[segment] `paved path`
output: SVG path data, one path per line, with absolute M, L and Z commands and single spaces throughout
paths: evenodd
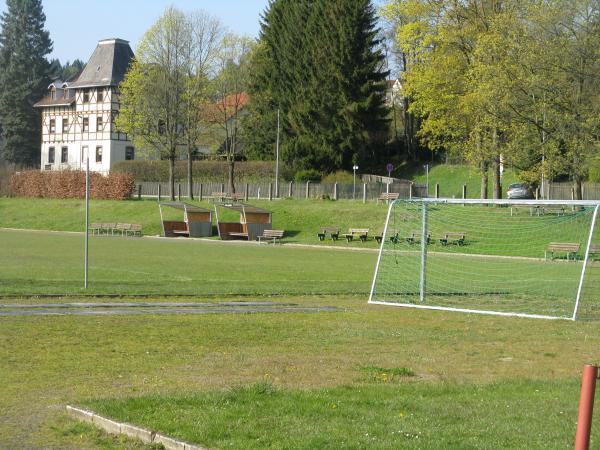
M 329 306 L 302 306 L 291 303 L 257 302 L 229 302 L 207 303 L 185 303 L 179 302 L 167 303 L 163 302 L 159 303 L 128 303 L 75 303 L 53 304 L 35 304 L 31 305 L 15 304 L 0 304 L 0 316 L 6 316 L 87 315 L 130 315 L 153 314 L 229 314 L 252 313 L 301 312 L 328 312 L 343 311 L 343 309 Z

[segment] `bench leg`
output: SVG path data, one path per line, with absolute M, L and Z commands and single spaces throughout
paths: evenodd
M 324 241 L 325 237 L 325 234 L 321 233 L 318 233 L 318 237 L 320 241 Z

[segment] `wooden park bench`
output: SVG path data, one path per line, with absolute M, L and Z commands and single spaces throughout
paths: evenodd
M 452 243 L 462 247 L 465 243 L 465 232 L 446 232 L 439 238 L 439 242 L 444 246 Z
M 268 242 L 271 241 L 275 244 L 278 242 L 281 243 L 281 239 L 283 238 L 284 234 L 284 230 L 271 230 L 267 229 L 269 230 L 264 230 L 262 235 L 257 237 L 258 242 L 259 240 L 259 244 L 264 240 Z
M 391 192 L 389 193 L 385 192 L 387 193 L 382 193 L 377 199 L 377 203 L 381 202 L 379 201 L 384 201 L 397 200 L 399 197 L 399 193 L 395 193 Z
M 242 193 L 234 193 L 226 196 L 225 199 L 235 201 L 233 202 L 241 201 L 245 199 L 245 195 Z
M 599 258 L 600 254 L 600 245 L 596 244 L 592 244 L 590 247 L 589 252 L 589 258 L 595 261 L 598 256 Z
M 328 233 L 330 235 L 333 241 L 337 241 L 339 237 L 340 230 L 339 227 L 335 227 L 330 226 L 326 227 L 321 227 L 320 231 L 317 234 L 318 237 L 320 241 L 324 241 Z
M 568 261 L 571 257 L 574 261 L 580 248 L 580 243 L 565 243 L 551 242 L 545 251 L 545 259 L 547 259 L 549 254 L 551 260 L 554 259 L 554 253 L 565 253 Z
M 207 198 L 213 201 L 213 202 L 226 200 L 228 196 L 228 194 L 224 192 L 212 192 L 210 196 L 207 196 Z
M 130 234 L 133 236 L 142 236 L 142 225 L 140 224 L 131 224 L 130 228 L 127 230 L 126 231 L 126 235 Z
M 95 233 L 100 234 L 102 230 L 102 224 L 98 223 L 93 223 L 90 225 L 90 229 L 92 233 L 92 235 L 97 234 Z
M 413 230 L 409 235 L 409 236 L 405 237 L 406 242 L 412 245 L 412 244 L 419 243 L 421 240 L 422 232 L 417 230 Z M 430 235 L 428 232 L 427 237 L 427 244 L 431 243 L 430 242 Z
M 367 228 L 350 228 L 348 233 L 344 234 L 344 236 L 347 240 L 347 242 L 352 242 L 355 236 L 359 238 L 361 242 L 365 242 L 368 238 L 369 229 Z
M 117 224 L 114 230 L 118 233 L 121 233 L 121 235 L 126 235 L 126 233 L 130 230 L 131 226 L 131 224 L 125 223 L 117 223 Z
M 558 216 L 561 216 L 565 214 L 565 208 L 563 207 L 551 207 L 545 206 L 541 208 L 541 213 L 542 215 L 549 214 L 554 214 Z
M 100 233 L 105 232 L 103 233 L 109 234 L 109 233 L 113 235 L 117 225 L 116 223 L 101 223 L 102 227 Z

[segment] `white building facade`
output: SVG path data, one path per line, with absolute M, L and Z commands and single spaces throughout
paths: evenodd
M 42 108 L 41 170 L 71 170 L 85 169 L 86 160 L 89 156 L 90 170 L 107 174 L 115 162 L 135 159 L 135 149 L 126 134 L 116 131 L 115 120 L 119 112 L 118 85 L 123 79 L 134 54 L 127 41 L 120 39 L 107 39 L 99 42 L 94 52 L 82 72 L 71 81 L 56 80 L 48 86 L 49 94 L 34 106 Z

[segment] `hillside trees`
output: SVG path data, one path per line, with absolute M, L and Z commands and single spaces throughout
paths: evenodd
M 282 136 L 282 152 L 285 160 L 296 169 L 313 168 L 328 172 L 341 168 L 348 168 L 357 160 L 372 160 L 379 144 L 385 139 L 387 110 L 384 105 L 386 71 L 382 71 L 383 57 L 378 45 L 375 11 L 369 0 L 342 1 L 338 0 L 321 0 L 294 2 L 274 0 L 263 16 L 259 43 L 253 59 L 252 79 L 250 84 L 251 104 L 248 122 L 258 126 L 259 130 L 248 141 L 248 151 L 255 154 L 271 155 L 274 145 L 277 110 L 281 110 Z
M 566 173 L 574 182 L 576 196 L 581 196 L 581 182 L 587 174 L 588 161 L 598 154 L 600 73 L 598 31 L 600 1 L 594 0 L 553 0 L 546 2 L 507 0 L 468 0 L 464 2 L 431 2 L 423 0 L 394 0 L 385 7 L 388 14 L 401 15 L 396 32 L 397 45 L 416 57 L 403 75 L 405 91 L 414 100 L 409 109 L 423 119 L 419 135 L 430 148 L 455 153 L 482 168 L 482 197 L 486 192 L 487 168 L 490 164 L 494 169 L 494 197 L 500 197 L 500 163 L 508 163 L 519 168 L 524 178 L 536 185 L 540 180 Z
M 7 10 L 0 18 L 0 86 L 0 118 L 3 146 L 3 158 L 8 161 L 19 164 L 31 166 L 39 163 L 39 148 L 41 124 L 39 114 L 32 106 L 41 99 L 50 80 L 50 65 L 46 57 L 52 51 L 52 43 L 48 32 L 44 29 L 45 21 L 41 0 L 6 0 Z

